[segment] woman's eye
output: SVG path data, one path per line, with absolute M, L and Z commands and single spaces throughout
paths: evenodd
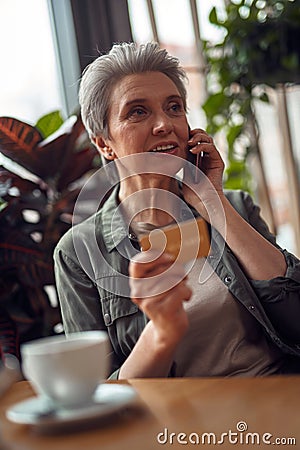
M 129 114 L 129 117 L 143 117 L 146 113 L 146 111 L 144 109 L 140 108 L 135 108 L 131 110 Z
M 169 106 L 169 110 L 174 113 L 179 113 L 183 112 L 183 106 L 181 104 L 177 103 L 173 103 Z

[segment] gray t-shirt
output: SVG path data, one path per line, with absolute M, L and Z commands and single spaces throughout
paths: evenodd
M 184 304 L 189 318 L 190 328 L 180 344 L 175 356 L 176 370 L 176 376 L 180 377 L 213 376 L 247 376 L 268 375 L 276 373 L 282 364 L 282 353 L 270 342 L 266 338 L 262 328 L 241 303 L 237 301 L 204 259 L 197 259 L 188 276 L 188 283 L 194 292 L 191 299 Z

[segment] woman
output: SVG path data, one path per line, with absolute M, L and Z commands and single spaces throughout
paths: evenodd
M 277 246 L 250 197 L 242 192 L 224 192 L 222 186 L 223 162 L 211 138 L 202 129 L 190 130 L 186 116 L 185 74 L 177 60 L 153 43 L 138 47 L 133 44 L 115 45 L 108 55 L 99 56 L 84 72 L 79 90 L 83 121 L 90 137 L 103 157 L 117 168 L 120 179 L 109 198 L 95 215 L 75 227 L 62 238 L 55 251 L 56 280 L 66 333 L 91 329 L 104 329 L 108 331 L 112 348 L 112 378 L 184 376 L 251 376 L 290 372 L 298 369 L 300 350 L 300 264 L 297 258 Z M 176 221 L 184 220 L 186 211 L 196 217 L 201 216 L 211 225 L 211 251 L 209 257 L 197 259 L 189 270 L 166 253 L 157 255 L 154 251 L 140 252 L 137 236 Z M 195 183 L 187 167 L 186 159 L 204 153 L 201 182 Z M 183 168 L 183 181 L 179 182 L 177 174 Z

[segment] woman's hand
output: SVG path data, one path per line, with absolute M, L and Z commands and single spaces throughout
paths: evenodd
M 186 284 L 185 273 L 182 265 L 173 263 L 171 256 L 167 254 L 160 255 L 152 250 L 141 253 L 134 257 L 130 263 L 129 268 L 131 295 L 132 300 L 150 319 L 143 330 L 133 349 L 121 367 L 119 374 L 120 379 L 151 377 L 163 377 L 168 376 L 174 359 L 174 354 L 179 343 L 188 328 L 188 319 L 182 303 L 191 297 L 191 291 Z
M 260 234 L 248 223 L 242 218 L 224 195 L 222 185 L 222 180 L 224 168 L 224 164 L 215 146 L 211 137 L 203 130 L 197 129 L 191 131 L 191 138 L 188 144 L 192 146 L 191 153 L 196 154 L 202 151 L 207 154 L 202 159 L 201 171 L 205 174 L 205 178 L 200 176 L 200 181 L 196 184 L 191 177 L 188 169 L 185 170 L 183 181 L 183 193 L 185 200 L 195 208 L 222 236 L 239 262 L 245 274 L 252 280 L 268 280 L 285 275 L 287 266 L 283 254 Z
M 190 288 L 186 284 L 186 278 L 183 266 L 178 263 L 174 263 L 172 257 L 165 253 L 157 257 L 157 252 L 151 251 L 139 253 L 131 262 L 129 268 L 131 295 L 132 301 L 138 305 L 141 310 L 145 313 L 152 323 L 153 336 L 158 346 L 171 349 L 175 349 L 188 327 L 188 319 L 182 303 L 189 300 L 192 293 Z
M 211 205 L 216 197 L 223 197 L 223 179 L 224 163 L 218 151 L 215 146 L 212 138 L 202 129 L 195 129 L 190 132 L 191 137 L 188 142 L 189 146 L 189 151 L 194 155 L 200 154 L 202 151 L 204 156 L 200 160 L 201 163 L 199 168 L 206 177 L 200 176 L 199 183 L 196 183 L 191 175 L 191 171 L 189 167 L 185 167 L 183 182 L 183 194 L 186 201 L 197 209 L 204 218 L 208 219 L 207 212 L 207 207 Z

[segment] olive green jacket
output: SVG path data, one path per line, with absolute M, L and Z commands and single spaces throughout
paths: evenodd
M 68 231 L 60 240 L 54 253 L 56 281 L 62 314 L 65 333 L 98 329 L 107 331 L 110 339 L 112 351 L 112 378 L 116 378 L 120 367 L 132 350 L 147 322 L 147 318 L 130 299 L 128 279 L 128 269 L 129 259 L 139 250 L 135 237 L 129 234 L 118 208 L 117 189 L 115 190 L 97 213 Z M 212 253 L 209 257 L 209 263 L 233 295 L 260 323 L 268 337 L 287 355 L 300 356 L 300 262 L 294 255 L 282 249 L 287 265 L 286 277 L 279 277 L 271 280 L 255 281 L 248 279 L 231 250 L 217 232 L 212 232 Z M 226 191 L 226 196 L 239 214 L 267 239 L 277 246 L 275 239 L 260 216 L 259 209 L 253 202 L 249 195 L 241 191 Z M 181 213 L 181 219 L 186 220 L 192 213 L 190 208 L 187 204 Z

